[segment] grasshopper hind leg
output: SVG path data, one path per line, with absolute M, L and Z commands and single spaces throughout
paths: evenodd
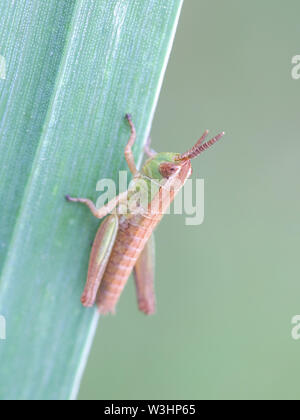
M 86 285 L 81 300 L 83 306 L 90 307 L 94 305 L 96 300 L 97 294 L 107 266 L 114 246 L 119 227 L 118 218 L 116 215 L 111 215 L 106 218 L 101 225 L 97 233 L 93 246 L 91 254 Z
M 141 254 L 136 264 L 134 269 L 134 273 L 137 295 L 138 304 L 139 310 L 147 315 L 153 315 L 156 310 L 156 301 L 154 285 L 155 275 L 155 242 L 154 235 L 153 233 Z

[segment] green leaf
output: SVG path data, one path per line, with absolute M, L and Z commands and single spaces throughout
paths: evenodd
M 0 378 L 0 399 L 66 399 L 75 398 L 98 319 L 95 310 L 81 308 L 80 297 L 85 281 L 91 242 L 99 224 L 84 207 L 68 204 L 63 197 L 68 193 L 97 199 L 96 182 L 103 177 L 118 180 L 118 170 L 126 168 L 123 151 L 130 132 L 123 116 L 127 111 L 133 114 L 138 133 L 135 156 L 141 158 L 142 146 L 149 132 L 163 76 L 174 36 L 182 0 L 2 0 L 0 4 L 0 53 L 6 60 L 6 80 L 0 80 L 0 200 L 1 204 L 0 221 L 0 314 L 7 319 L 7 340 L 0 342 L 1 373 Z

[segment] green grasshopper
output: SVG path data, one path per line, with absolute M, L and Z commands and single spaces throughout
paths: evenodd
M 130 275 L 134 271 L 139 309 L 146 314 L 153 314 L 156 306 L 154 288 L 154 243 L 153 232 L 175 197 L 192 173 L 191 160 L 203 152 L 219 140 L 226 133 L 221 133 L 206 143 L 207 130 L 193 148 L 184 154 L 174 153 L 157 153 L 150 149 L 150 142 L 146 144 L 145 151 L 149 158 L 140 172 L 136 167 L 132 151 L 136 138 L 136 131 L 129 113 L 126 117 L 131 129 L 131 135 L 125 150 L 125 158 L 133 178 L 128 190 L 113 199 L 106 205 L 99 209 L 89 199 L 66 197 L 68 201 L 82 203 L 88 206 L 93 215 L 100 219 L 105 218 L 96 235 L 91 254 L 86 285 L 81 300 L 82 304 L 87 307 L 91 307 L 96 303 L 101 314 L 114 313 L 118 301 Z M 135 206 L 130 206 L 131 202 L 135 202 Z

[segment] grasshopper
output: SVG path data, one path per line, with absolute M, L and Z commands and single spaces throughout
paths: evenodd
M 154 243 L 153 232 L 176 195 L 183 186 L 192 173 L 191 160 L 203 152 L 219 140 L 226 133 L 221 133 L 207 142 L 205 142 L 208 132 L 207 130 L 193 147 L 185 153 L 156 153 L 150 147 L 150 140 L 146 144 L 145 151 L 149 158 L 140 172 L 136 167 L 132 151 L 136 138 L 136 131 L 131 115 L 127 114 L 126 118 L 131 128 L 131 135 L 125 150 L 125 158 L 133 177 L 132 181 L 127 191 L 114 198 L 106 205 L 99 209 L 89 199 L 66 196 L 67 201 L 83 203 L 89 208 L 93 215 L 99 219 L 105 218 L 96 234 L 91 253 L 86 284 L 81 300 L 82 304 L 86 307 L 91 307 L 96 303 L 101 314 L 114 313 L 117 304 L 129 277 L 133 270 L 135 279 L 139 309 L 147 315 L 154 314 L 156 305 L 154 287 Z M 143 191 L 143 206 L 141 202 L 141 197 L 136 201 L 136 193 Z M 136 207 L 128 209 L 128 203 L 132 200 L 136 202 Z

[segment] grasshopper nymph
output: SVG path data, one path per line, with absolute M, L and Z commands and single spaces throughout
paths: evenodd
M 81 299 L 83 306 L 90 307 L 96 303 L 101 314 L 114 313 L 116 305 L 131 273 L 134 271 L 139 309 L 146 314 L 153 314 L 155 310 L 154 275 L 154 245 L 153 232 L 165 212 L 192 172 L 191 160 L 218 141 L 225 133 L 220 134 L 209 141 L 205 142 L 208 132 L 207 130 L 193 148 L 184 154 L 174 153 L 155 153 L 147 143 L 145 151 L 149 158 L 140 172 L 136 167 L 132 151 L 136 136 L 136 131 L 130 115 L 125 115 L 131 129 L 131 135 L 125 150 L 125 158 L 133 176 L 133 180 L 128 191 L 116 197 L 106 205 L 99 210 L 89 199 L 66 197 L 68 201 L 82 203 L 88 206 L 93 215 L 100 219 L 105 218 L 96 235 L 91 254 L 86 285 Z M 141 209 L 140 203 L 136 206 L 136 211 L 131 209 L 125 213 L 119 210 L 127 206 L 136 192 L 145 189 L 145 184 L 149 189 L 146 195 L 146 205 Z M 166 190 L 170 194 L 165 194 Z

